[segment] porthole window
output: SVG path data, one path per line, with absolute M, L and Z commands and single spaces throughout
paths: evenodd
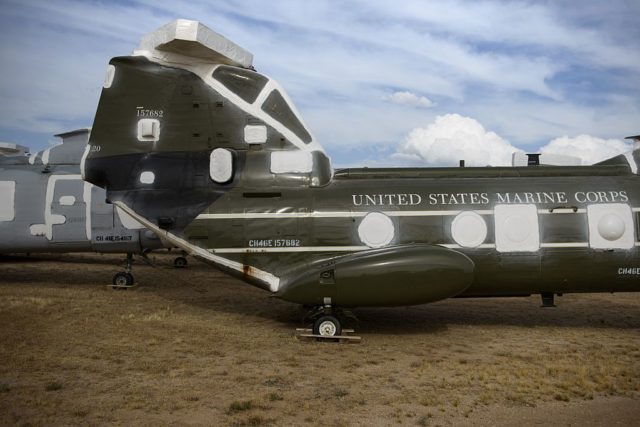
M 228 182 L 232 179 L 233 173 L 233 157 L 231 151 L 221 148 L 217 148 L 212 151 L 210 157 L 210 176 L 213 181 L 220 184 Z
M 373 248 L 377 248 L 385 246 L 392 242 L 395 236 L 395 228 L 393 222 L 388 216 L 378 212 L 371 212 L 364 217 L 358 227 L 358 234 L 361 241 L 366 245 Z
M 537 252 L 540 248 L 540 242 L 539 227 L 537 207 L 531 203 L 524 205 L 496 205 L 494 209 L 494 213 L 496 240 L 496 248 L 498 252 Z
M 451 233 L 454 240 L 457 244 L 463 247 L 473 248 L 479 246 L 486 240 L 487 234 L 487 226 L 485 221 L 480 215 L 475 212 L 469 211 L 465 211 L 457 215 L 452 222 L 451 227 Z
M 589 239 L 590 247 L 596 249 L 631 249 L 634 245 L 634 230 L 633 217 L 631 209 L 627 204 L 596 204 L 587 206 L 587 212 L 589 227 Z

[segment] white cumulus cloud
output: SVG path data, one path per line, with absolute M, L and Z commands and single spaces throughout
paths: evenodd
M 487 130 L 475 119 L 455 114 L 447 114 L 442 116 L 437 116 L 435 122 L 424 128 L 416 128 L 411 131 L 394 156 L 395 158 L 413 161 L 428 165 L 447 166 L 457 165 L 460 159 L 464 159 L 467 166 L 506 166 L 511 165 L 513 152 L 521 151 L 493 132 Z
M 386 95 L 383 99 L 392 103 L 414 107 L 425 108 L 433 107 L 436 104 L 428 98 L 424 96 L 419 96 L 414 93 L 407 91 L 397 91 L 390 95 Z
M 599 162 L 631 150 L 633 144 L 617 139 L 604 139 L 588 135 L 580 135 L 573 138 L 565 136 L 554 139 L 540 149 L 543 154 L 554 154 L 569 155 L 582 158 L 584 164 L 591 164 Z

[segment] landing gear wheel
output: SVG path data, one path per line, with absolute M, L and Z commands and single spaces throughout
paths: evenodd
M 313 328 L 313 332 L 315 335 L 328 336 L 326 337 L 336 336 L 340 336 L 342 331 L 341 325 L 339 321 L 336 317 L 329 315 L 323 315 L 317 319 L 314 323 Z
M 114 289 L 125 289 L 134 285 L 134 278 L 132 274 L 127 272 L 119 272 L 114 275 L 112 282 Z
M 186 267 L 188 263 L 186 258 L 179 256 L 181 257 L 176 257 L 174 261 L 174 267 L 177 268 L 182 268 Z

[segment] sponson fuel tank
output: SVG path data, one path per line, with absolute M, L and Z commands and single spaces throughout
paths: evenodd
M 431 302 L 455 296 L 467 289 L 474 279 L 474 262 L 462 253 L 442 247 L 423 244 L 409 244 L 365 251 L 314 262 L 301 267 L 298 274 L 290 274 L 291 279 L 281 285 L 276 295 L 285 300 L 306 304 L 335 304 L 343 306 L 367 305 L 372 306 L 414 305 Z

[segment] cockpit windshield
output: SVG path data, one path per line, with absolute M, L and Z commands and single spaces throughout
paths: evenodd
M 241 68 L 222 65 L 216 68 L 212 75 L 213 78 L 218 81 L 239 97 L 248 103 L 253 104 L 267 84 L 268 78 L 256 72 Z M 287 128 L 302 140 L 305 144 L 309 144 L 312 140 L 311 136 L 304 126 L 293 111 L 286 100 L 278 89 L 273 89 L 262 104 L 262 110 Z
M 234 93 L 248 103 L 253 103 L 257 98 L 261 91 L 265 86 L 268 80 L 266 77 L 253 71 L 236 67 L 224 66 L 219 66 L 213 73 L 212 77 L 217 80 Z
M 281 94 L 278 90 L 273 90 L 262 105 L 262 110 L 281 123 L 285 126 L 301 139 L 306 144 L 310 143 L 312 140 L 311 136 L 291 109 Z

